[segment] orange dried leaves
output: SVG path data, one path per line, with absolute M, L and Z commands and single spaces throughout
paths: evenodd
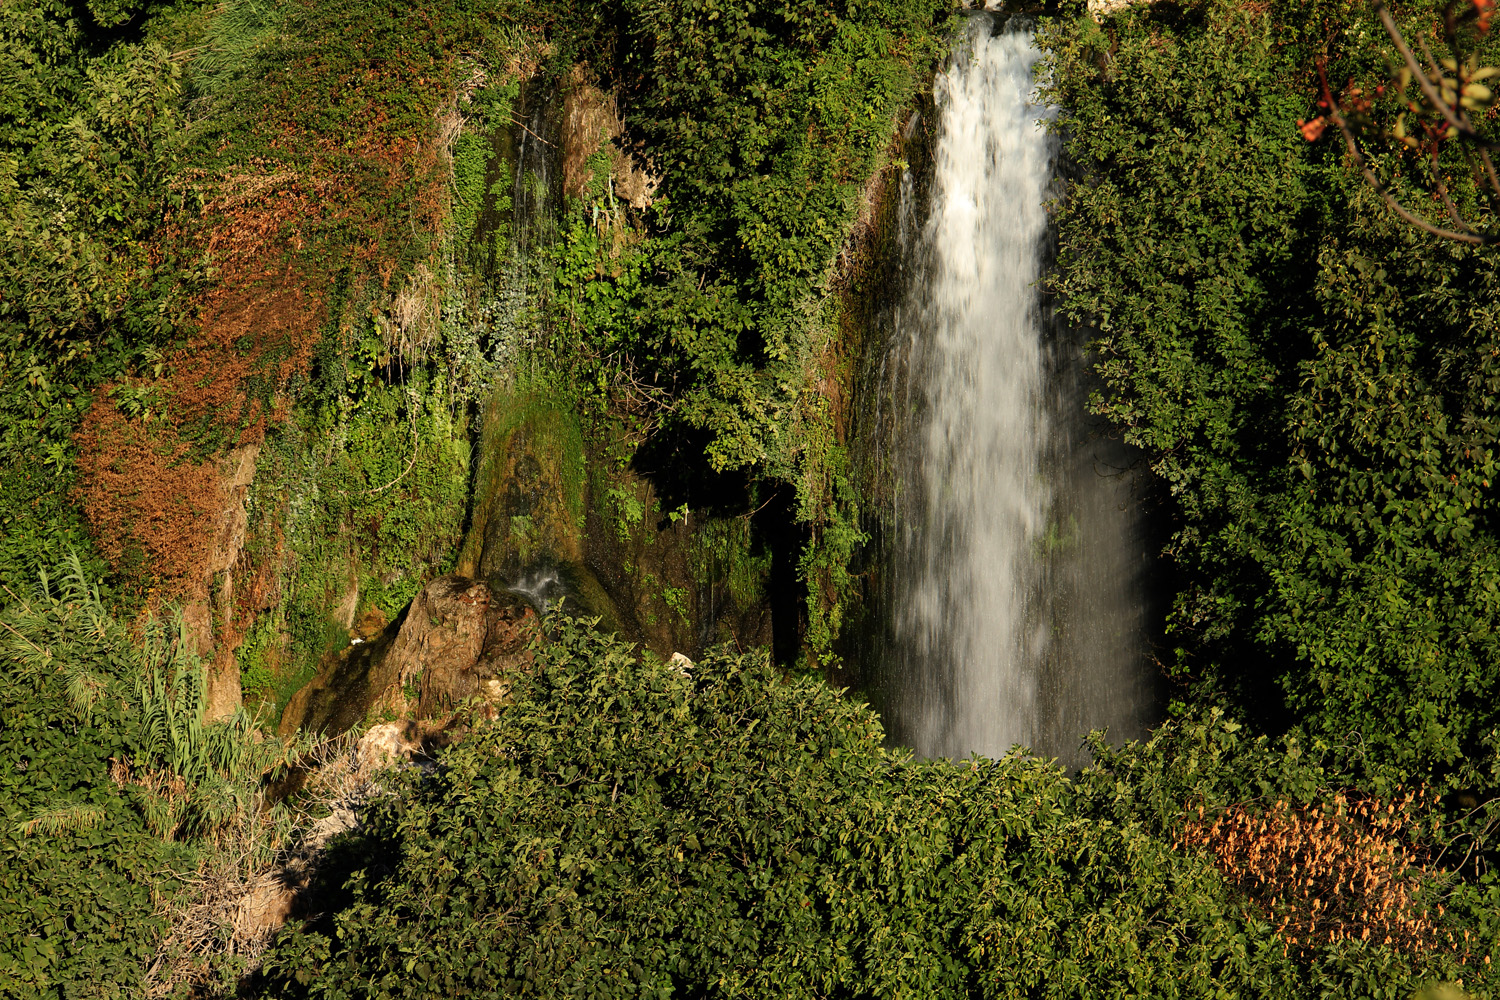
M 166 354 L 166 373 L 158 379 L 128 379 L 100 388 L 75 437 L 79 452 L 78 498 L 102 551 L 116 563 L 131 553 L 141 559 L 145 572 L 161 584 L 164 597 L 180 594 L 205 575 L 216 518 L 225 505 L 220 449 L 260 439 L 273 412 L 274 396 L 294 374 L 307 368 L 323 304 L 291 276 L 261 276 L 249 288 L 239 284 L 221 286 L 203 297 L 200 332 L 187 346 Z M 123 413 L 114 395 L 120 391 L 147 392 L 160 403 L 153 413 Z M 246 391 L 253 378 L 263 381 L 267 392 L 257 396 Z
M 1319 809 L 1296 809 L 1281 801 L 1266 810 L 1238 804 L 1216 815 L 1206 815 L 1202 805 L 1189 808 L 1177 840 L 1178 846 L 1206 851 L 1221 874 L 1250 898 L 1272 922 L 1288 947 L 1303 948 L 1351 940 L 1375 941 L 1407 951 L 1459 950 L 1451 934 L 1440 928 L 1441 906 L 1433 913 L 1419 903 L 1419 891 L 1429 875 L 1412 844 L 1414 793 L 1388 803 L 1339 793 Z

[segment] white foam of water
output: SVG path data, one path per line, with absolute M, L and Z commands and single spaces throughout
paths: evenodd
M 929 190 L 923 198 L 910 172 L 903 176 L 898 234 L 907 283 L 862 407 L 876 477 L 889 488 L 882 546 L 886 554 L 875 652 L 878 698 L 892 739 L 927 756 L 1002 755 L 1018 744 L 1076 766 L 1085 760 L 1078 738 L 1091 728 L 1107 728 L 1116 740 L 1140 735 L 1157 710 L 1146 637 L 1151 564 L 1145 517 L 1135 490 L 1134 455 L 1085 411 L 1091 375 L 1082 331 L 1055 326 L 1045 314 L 1038 286 L 1050 236 L 1045 205 L 1059 149 L 1041 123 L 1052 111 L 1036 102 L 1033 72 L 1040 57 L 1025 26 L 1012 21 L 999 34 L 990 15 L 975 14 L 934 92 L 939 118 Z
M 1049 637 L 1041 596 L 1045 563 L 1039 558 L 1051 497 L 1042 466 L 1048 429 L 1036 284 L 1048 222 L 1044 207 L 1055 144 L 1038 123 L 1049 111 L 1034 102 L 1032 72 L 1039 55 L 1023 30 L 991 37 L 989 18 L 974 18 L 950 69 L 937 80 L 935 95 L 940 118 L 929 213 L 922 240 L 929 249 L 928 273 L 905 310 L 907 322 L 922 339 L 920 365 L 924 413 L 913 511 L 921 520 L 906 523 L 908 553 L 896 626 L 913 661 L 903 698 L 906 728 L 922 752 L 936 755 L 997 754 L 1030 739 L 1036 696 L 1036 672 Z

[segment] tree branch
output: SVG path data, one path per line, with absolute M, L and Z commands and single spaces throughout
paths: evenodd
M 1462 217 L 1444 182 L 1438 155 L 1441 132 L 1435 135 L 1425 123 L 1432 141 L 1429 151 L 1434 183 L 1449 217 L 1458 229 L 1446 229 L 1427 220 L 1406 207 L 1374 171 L 1360 149 L 1354 129 L 1346 118 L 1328 83 L 1325 63 L 1319 60 L 1318 71 L 1329 118 L 1338 128 L 1343 137 L 1350 156 L 1364 179 L 1400 218 L 1419 229 L 1440 238 L 1478 246 L 1490 245 L 1500 241 L 1500 236 L 1479 231 Z M 1416 80 L 1430 107 L 1439 114 L 1449 127 L 1448 135 L 1460 139 L 1473 168 L 1470 145 L 1480 153 L 1490 189 L 1486 194 L 1493 208 L 1500 191 L 1500 179 L 1488 154 L 1490 143 L 1479 136 L 1467 114 L 1443 100 L 1437 84 L 1447 82 L 1423 37 L 1416 38 L 1431 67 L 1431 74 L 1424 70 L 1386 6 L 1384 0 L 1373 0 L 1373 4 L 1385 30 L 1401 55 L 1406 69 Z M 1461 54 L 1453 37 L 1452 8 L 1450 3 L 1446 20 L 1455 66 L 1460 63 Z M 1455 94 L 1463 93 L 1464 73 L 1455 69 Z M 1354 110 L 1361 113 L 1370 105 L 1357 103 Z M 1482 189 L 1487 185 L 1479 182 L 1476 168 L 1475 185 Z M 1414 140 L 1404 139 L 1407 144 L 1416 146 Z M 1415 104 L 1408 104 L 1411 110 L 1418 111 Z
M 1473 228 L 1462 219 L 1454 203 L 1442 178 L 1437 145 L 1433 143 L 1430 153 L 1430 160 L 1433 173 L 1434 182 L 1452 222 L 1466 232 L 1473 232 Z
M 1431 223 L 1404 207 L 1366 163 L 1353 134 L 1326 85 L 1325 79 L 1325 92 L 1328 96 L 1329 116 L 1341 131 L 1351 156 L 1367 182 L 1402 219 L 1424 231 L 1441 238 L 1477 245 L 1486 245 L 1495 241 L 1490 238 L 1479 234 L 1444 229 Z
M 1385 28 L 1429 102 L 1448 122 L 1454 128 L 1477 141 L 1479 137 L 1457 117 L 1452 109 L 1444 102 L 1426 72 L 1422 69 L 1382 0 L 1376 0 L 1375 8 Z
M 1490 196 L 1492 204 L 1496 195 L 1500 195 L 1500 181 L 1488 150 L 1484 145 L 1479 145 L 1478 152 L 1486 171 L 1491 189 Z

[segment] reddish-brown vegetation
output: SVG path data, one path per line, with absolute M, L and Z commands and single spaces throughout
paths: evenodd
M 257 441 L 285 409 L 284 389 L 294 377 L 307 371 L 326 310 L 326 279 L 309 271 L 299 253 L 310 241 L 309 229 L 328 216 L 346 215 L 355 195 L 340 178 L 311 181 L 260 163 L 261 172 L 241 172 L 212 181 L 198 179 L 212 196 L 205 201 L 205 223 L 194 235 L 173 234 L 194 253 L 203 255 L 215 270 L 213 285 L 196 298 L 198 327 L 185 346 L 164 354 L 165 372 L 158 378 L 132 378 L 100 387 L 75 439 L 80 451 L 78 499 L 104 552 L 115 561 L 134 551 L 163 596 L 185 595 L 203 578 L 217 512 L 225 505 L 218 460 L 224 449 Z M 147 416 L 126 414 L 113 398 L 121 390 L 150 392 L 161 404 Z M 435 227 L 441 207 L 432 183 L 423 186 L 416 214 Z M 387 281 L 391 270 L 375 238 L 355 253 Z M 402 169 L 388 150 L 381 167 L 392 176 Z
M 215 499 L 217 476 L 214 465 L 190 460 L 191 447 L 169 426 L 151 428 L 122 414 L 104 391 L 99 392 L 75 439 L 79 449 L 79 499 L 102 552 L 117 563 L 129 551 L 145 560 L 153 575 L 176 583 L 186 578 L 193 567 L 206 559 L 210 535 L 208 526 Z
M 1419 801 L 1413 793 L 1390 802 L 1338 793 L 1323 807 L 1298 809 L 1282 801 L 1268 808 L 1236 804 L 1216 816 L 1205 816 L 1202 806 L 1189 813 L 1178 839 L 1179 846 L 1204 849 L 1227 880 L 1244 892 L 1275 926 L 1288 948 L 1302 949 L 1343 941 L 1366 941 L 1412 952 L 1466 950 L 1442 924 L 1443 906 L 1421 902 L 1421 889 L 1433 877 L 1415 844 L 1413 807 Z
M 262 439 L 267 421 L 277 416 L 277 395 L 295 373 L 306 370 L 321 318 L 321 301 L 293 275 L 260 275 L 256 283 L 228 282 L 202 296 L 200 329 L 187 345 L 164 355 L 165 373 L 157 379 L 132 378 L 100 387 L 75 439 L 79 449 L 79 501 L 104 552 L 115 561 L 133 551 L 167 594 L 181 594 L 203 575 L 218 514 L 226 504 L 219 459 L 223 449 Z M 144 414 L 126 414 L 116 402 L 119 392 L 150 392 L 157 405 Z M 258 381 L 260 392 L 249 391 Z
M 329 260 L 355 264 L 348 302 L 366 300 L 358 286 L 376 282 L 387 297 L 395 294 L 411 268 L 436 246 L 447 209 L 447 163 L 434 125 L 424 133 L 413 95 L 431 97 L 434 113 L 448 91 L 448 57 L 442 45 L 418 45 L 400 24 L 409 19 L 423 38 L 434 28 L 416 9 L 381 27 L 403 59 L 376 58 L 362 48 L 316 45 L 268 74 L 251 117 L 212 154 L 217 163 L 183 171 L 172 184 L 199 192 L 203 209 L 195 216 L 179 212 L 157 235 L 152 260 L 196 260 L 207 266 L 208 288 L 191 293 L 188 312 L 197 322 L 184 345 L 163 353 L 155 374 L 142 373 L 100 387 L 74 439 L 79 448 L 77 498 L 103 551 L 118 565 L 127 555 L 139 561 L 130 574 L 154 585 L 159 596 L 206 597 L 217 534 L 238 504 L 224 457 L 231 448 L 256 444 L 289 407 L 288 388 L 308 371 L 319 333 L 330 319 Z M 229 631 L 241 627 L 238 605 L 265 600 L 273 573 L 235 564 Z M 338 12 L 316 11 L 311 17 L 338 42 L 346 30 Z

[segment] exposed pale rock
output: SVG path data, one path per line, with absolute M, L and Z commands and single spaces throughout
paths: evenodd
M 366 731 L 357 743 L 354 753 L 359 771 L 366 774 L 397 763 L 409 761 L 416 755 L 423 753 L 422 739 L 423 733 L 421 727 L 411 719 L 377 724 Z
M 201 587 L 194 587 L 184 605 L 184 621 L 199 654 L 210 659 L 206 693 L 205 722 L 226 718 L 241 706 L 240 673 L 237 660 L 229 643 L 215 644 L 211 608 L 217 608 L 222 615 L 231 613 L 234 606 L 234 575 L 245 545 L 249 521 L 246 505 L 248 490 L 254 479 L 261 445 L 257 441 L 234 448 L 219 461 L 219 508 L 214 512 L 208 561 Z
M 1097 21 L 1132 7 L 1151 3 L 1155 0 L 1087 0 L 1087 11 Z
M 481 685 L 483 696 L 489 701 L 496 704 L 502 704 L 509 701 L 512 684 L 509 679 L 497 678 L 488 678 L 483 681 Z

